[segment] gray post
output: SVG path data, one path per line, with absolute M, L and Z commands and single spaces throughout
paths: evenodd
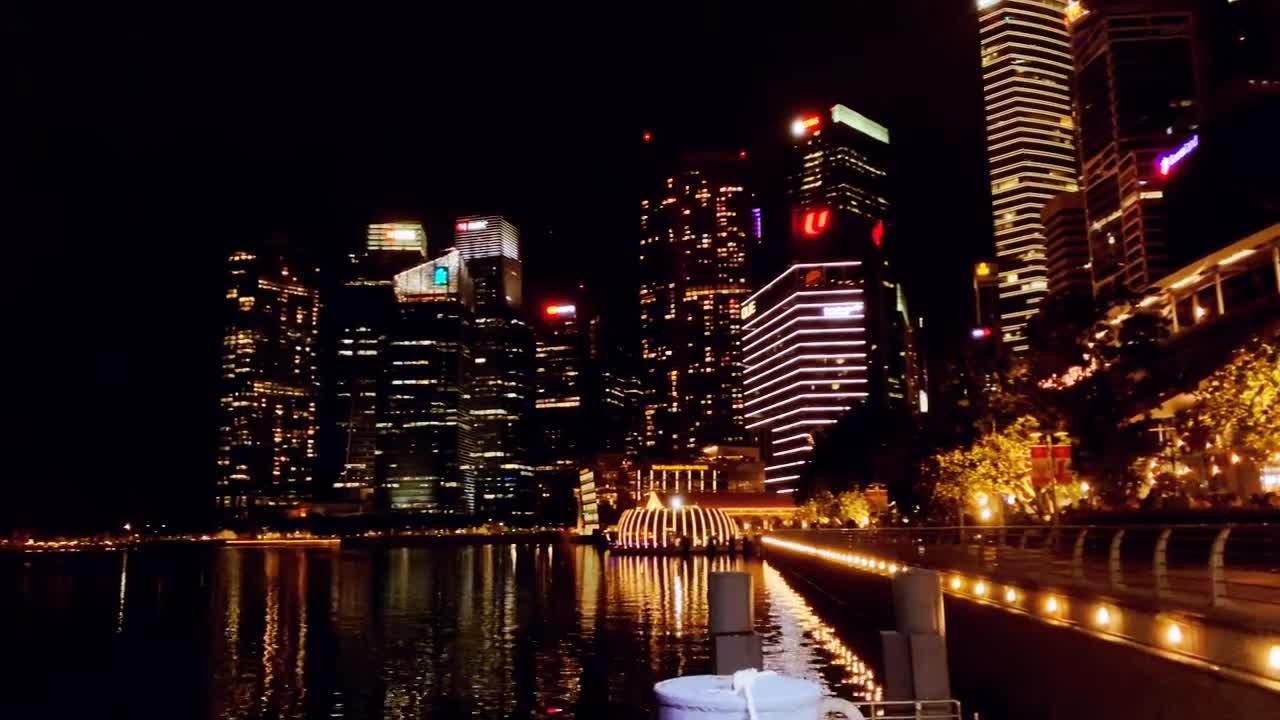
M 1121 546 L 1125 533 L 1125 529 L 1119 529 L 1114 534 L 1111 542 L 1109 556 L 1109 575 L 1111 587 L 1116 590 L 1123 590 L 1124 586 L 1121 559 Z
M 730 675 L 736 671 L 751 668 L 758 669 L 762 667 L 761 641 L 754 631 L 751 576 L 744 572 L 711 572 L 709 578 L 709 623 L 712 642 L 713 673 L 720 675 Z
M 945 640 L 945 616 L 940 575 L 935 571 L 910 569 L 893 577 L 893 592 L 896 630 L 881 632 L 885 663 L 885 699 L 890 700 L 939 700 L 951 698 Z
M 1209 560 L 1209 569 L 1211 580 L 1211 605 L 1217 607 L 1226 605 L 1226 584 L 1224 574 L 1224 566 L 1225 546 L 1231 531 L 1229 527 L 1219 531 L 1213 543 Z
M 1088 532 L 1088 528 L 1082 528 L 1077 536 L 1073 551 L 1072 567 L 1073 577 L 1075 581 L 1083 583 L 1085 579 L 1083 560 L 1085 543 Z
M 1172 529 L 1164 528 L 1157 539 L 1153 561 L 1154 591 L 1157 599 L 1167 596 L 1169 592 L 1167 569 L 1167 548 Z

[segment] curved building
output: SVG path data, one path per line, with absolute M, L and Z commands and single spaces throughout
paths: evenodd
M 642 552 L 674 552 L 682 549 L 686 538 L 691 549 L 701 549 L 713 545 L 725 548 L 731 541 L 738 542 L 740 535 L 736 523 L 721 510 L 683 504 L 678 497 L 672 497 L 670 506 L 663 506 L 655 494 L 651 494 L 647 505 L 623 511 L 617 527 L 618 541 L 616 546 L 619 550 Z
M 1071 95 L 1073 64 L 1067 18 L 1079 5 L 1061 0 L 978 0 L 977 4 L 995 245 L 999 271 L 1000 324 L 1005 346 L 1016 353 L 1028 349 L 1026 327 L 1048 290 L 1046 244 L 1040 214 L 1045 203 L 1056 194 L 1078 190 L 1078 169 Z

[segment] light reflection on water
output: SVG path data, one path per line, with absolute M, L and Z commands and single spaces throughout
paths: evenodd
M 39 618 L 55 624 L 62 613 L 91 614 L 94 602 L 105 604 L 106 639 L 92 632 L 73 637 L 69 652 L 96 654 L 107 660 L 101 684 L 121 694 L 94 705 L 99 715 L 128 714 L 132 717 L 288 718 L 649 718 L 652 684 L 664 678 L 709 671 L 707 576 L 711 571 L 741 569 L 752 574 L 757 629 L 763 637 L 765 668 L 819 682 L 831 693 L 855 700 L 879 695 L 873 673 L 822 621 L 778 572 L 763 562 L 722 556 L 681 558 L 605 555 L 586 547 L 479 545 L 457 547 L 225 548 L 160 562 L 137 550 L 128 559 L 127 593 L 122 555 L 100 557 L 90 562 L 111 565 L 111 581 L 101 595 L 72 588 L 94 568 L 33 565 L 18 584 L 35 604 L 42 593 L 73 596 Z M 204 693 L 135 692 L 160 665 L 184 688 L 204 687 Z M 176 633 L 206 640 L 166 648 L 156 635 Z M 38 626 L 29 632 L 33 642 L 42 635 Z

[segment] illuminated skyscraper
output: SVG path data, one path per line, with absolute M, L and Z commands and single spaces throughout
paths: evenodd
M 311 497 L 316 450 L 318 377 L 317 370 L 318 291 L 296 268 L 278 255 L 238 251 L 228 257 L 229 286 L 225 295 L 227 320 L 223 342 L 222 383 L 215 505 L 221 516 L 238 519 L 294 510 Z
M 520 309 L 522 305 L 522 268 L 519 231 L 510 222 L 501 216 L 491 215 L 460 216 L 455 223 L 454 244 L 466 262 L 475 284 L 477 308 L 483 311 L 497 308 Z
M 349 265 L 333 310 L 337 320 L 338 345 L 334 377 L 338 422 L 345 442 L 343 467 L 334 485 L 339 498 L 358 502 L 367 507 L 373 502 L 376 488 L 377 417 L 388 334 L 399 312 L 392 285 L 395 275 L 423 261 L 426 250 L 426 235 L 419 223 L 398 222 L 373 224 L 367 226 L 365 243 L 362 249 L 348 255 Z
M 1048 199 L 1058 194 L 1079 189 L 1071 95 L 1073 65 L 1066 20 L 1067 0 L 977 0 L 996 258 L 1000 273 L 1000 330 L 1005 346 L 1016 353 L 1028 349 L 1025 326 L 1048 291 L 1046 249 L 1039 212 Z
M 821 208 L 843 212 L 868 219 L 873 223 L 885 219 L 889 210 L 888 192 L 889 132 L 884 126 L 841 104 L 836 104 L 827 113 L 804 116 L 794 120 L 791 129 L 795 143 L 793 150 L 799 157 L 793 161 L 794 170 L 788 187 L 794 208 Z
M 890 279 L 882 250 L 883 232 L 864 233 L 862 218 L 847 214 L 830 214 L 820 231 L 810 236 L 804 230 L 806 222 L 816 229 L 816 213 L 834 211 L 810 210 L 798 212 L 799 242 L 822 242 L 818 235 L 845 234 L 843 238 L 831 239 L 829 246 L 845 249 L 848 259 L 796 263 L 751 296 L 744 305 L 743 347 L 746 428 L 761 438 L 767 489 L 783 493 L 794 492 L 815 444 L 815 435 L 860 403 L 869 402 L 886 411 L 905 413 L 920 409 L 911 342 L 911 325 L 901 286 Z
M 1197 98 L 1191 15 L 1183 1 L 1150 0 L 1099 2 L 1074 6 L 1071 29 L 1076 72 L 1082 178 L 1094 296 L 1105 300 L 1131 293 L 1140 293 L 1169 270 L 1163 182 L 1173 165 L 1162 163 L 1161 157 L 1173 157 L 1181 148 L 1194 149 L 1200 108 Z
M 745 162 L 739 154 L 684 157 L 680 169 L 666 180 L 660 193 L 641 203 L 640 292 L 642 382 L 646 395 L 644 414 L 646 452 L 663 457 L 690 456 L 709 444 L 739 443 L 745 438 L 741 423 L 741 362 L 739 353 L 741 303 L 748 294 L 748 259 L 758 240 L 754 197 L 745 180 Z
M 572 523 L 575 514 L 574 490 L 579 480 L 579 470 L 589 438 L 587 412 L 589 390 L 586 377 L 587 349 L 586 337 L 575 304 L 547 304 L 538 320 L 536 336 L 534 420 L 538 439 L 530 448 L 537 485 L 537 514 L 542 521 L 563 524 Z
M 472 321 L 474 294 L 471 280 L 459 252 L 454 249 L 440 257 L 394 275 L 393 285 L 398 311 L 389 331 L 383 358 L 385 371 L 377 424 L 379 491 L 384 506 L 395 512 L 469 514 L 475 511 L 476 493 L 473 481 L 464 471 L 464 461 L 473 451 L 470 422 L 464 407 L 464 390 L 467 383 L 468 357 L 467 343 Z
M 465 459 L 465 473 L 475 482 L 476 512 L 484 519 L 529 520 L 535 512 L 536 490 L 528 453 L 531 439 L 527 435 L 532 418 L 534 386 L 533 380 L 534 348 L 532 329 L 519 313 L 522 303 L 522 274 L 519 233 L 513 225 L 501 216 L 464 216 L 455 222 L 455 245 L 465 262 L 475 285 L 475 320 L 469 343 L 471 352 L 463 408 L 472 425 L 471 451 Z

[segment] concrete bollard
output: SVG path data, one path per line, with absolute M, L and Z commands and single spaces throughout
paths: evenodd
M 709 578 L 709 623 L 712 642 L 713 673 L 720 675 L 728 675 L 740 670 L 751 668 L 759 669 L 762 665 L 761 639 L 754 633 L 754 614 L 751 577 L 744 572 L 711 572 Z
M 896 630 L 881 632 L 885 671 L 885 699 L 904 701 L 942 700 L 950 698 L 949 674 L 945 641 L 945 618 L 940 575 L 934 571 L 911 569 L 897 575 L 892 579 Z

